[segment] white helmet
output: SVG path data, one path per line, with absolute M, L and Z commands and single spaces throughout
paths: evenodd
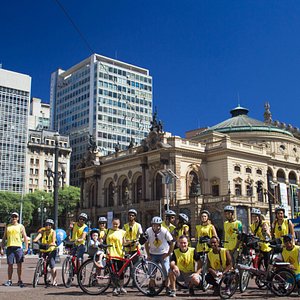
M 98 222 L 99 223 L 106 223 L 107 222 L 107 218 L 105 217 L 99 217 Z
M 129 209 L 128 212 L 128 214 L 132 213 L 133 214 L 136 216 L 137 216 L 137 211 L 134 209 Z
M 179 215 L 179 219 L 186 223 L 189 222 L 189 219 L 187 215 L 183 213 L 180 213 Z
M 88 217 L 86 213 L 80 213 L 79 217 L 77 218 L 84 218 L 86 221 L 88 218 Z
M 229 211 L 234 212 L 234 207 L 230 205 L 228 205 L 224 207 L 224 212 Z
M 256 208 L 252 208 L 251 213 L 252 214 L 257 215 L 261 215 L 261 213 L 260 209 Z
M 151 224 L 162 224 L 162 220 L 161 217 L 157 216 L 155 217 L 153 217 L 151 221 Z
M 46 225 L 47 223 L 53 225 L 54 225 L 54 221 L 51 219 L 47 219 L 45 222 Z
M 176 213 L 172 210 L 166 210 L 165 212 L 165 216 L 176 216 Z
M 275 208 L 275 213 L 277 213 L 279 211 L 283 211 L 285 214 L 285 207 L 281 205 Z

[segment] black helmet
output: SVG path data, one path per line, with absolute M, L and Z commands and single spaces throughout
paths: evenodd
M 90 235 L 91 237 L 93 233 L 98 233 L 99 235 L 99 229 L 97 228 L 92 228 L 90 232 Z

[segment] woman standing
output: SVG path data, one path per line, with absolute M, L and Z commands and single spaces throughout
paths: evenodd
M 278 206 L 275 210 L 275 220 L 272 225 L 272 237 L 276 239 L 282 239 L 283 236 L 289 234 L 291 234 L 293 238 L 293 242 L 294 240 L 294 227 L 291 221 L 286 218 L 285 217 L 285 208 L 282 206 Z

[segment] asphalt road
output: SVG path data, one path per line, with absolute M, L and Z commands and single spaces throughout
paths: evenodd
M 13 286 L 10 287 L 0 286 L 0 300 L 47 300 L 51 300 L 66 299 L 70 300 L 77 299 L 91 299 L 122 298 L 123 300 L 144 299 L 152 299 L 145 296 L 135 289 L 127 288 L 128 294 L 119 296 L 116 297 L 112 295 L 112 289 L 110 288 L 105 294 L 97 296 L 92 296 L 84 294 L 79 287 L 76 287 L 75 282 L 72 287 L 66 288 L 62 285 L 61 272 L 61 263 L 57 265 L 58 271 L 58 286 L 45 288 L 45 287 L 42 283 L 35 288 L 32 287 L 32 282 L 33 274 L 37 260 L 37 256 L 27 254 L 23 268 L 23 280 L 25 284 L 24 289 L 17 286 L 17 282 L 16 265 L 14 269 L 13 280 Z M 238 292 L 230 299 L 276 299 L 272 293 L 265 290 L 260 290 L 255 287 L 255 282 L 251 280 L 249 289 L 243 294 Z M 190 297 L 186 291 L 182 290 L 183 291 L 177 291 L 177 299 L 187 299 L 192 300 L 196 299 L 211 300 L 220 299 L 220 298 L 212 295 L 212 289 L 204 293 L 198 289 L 195 296 Z M 7 269 L 6 258 L 0 258 L 0 282 L 2 283 L 7 280 Z M 154 298 L 158 299 L 172 299 L 163 292 L 158 296 Z M 293 299 L 298 298 L 297 293 L 293 293 L 290 297 L 286 297 L 283 299 Z M 60 259 L 63 261 L 64 257 Z

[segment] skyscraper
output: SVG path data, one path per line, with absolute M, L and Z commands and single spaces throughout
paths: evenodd
M 152 78 L 149 74 L 149 70 L 96 54 L 94 54 L 64 72 L 60 69 L 53 73 L 51 77 L 50 105 L 51 109 L 51 128 L 69 136 L 72 149 L 71 166 L 71 184 L 80 185 L 75 170 L 77 165 L 83 157 L 88 147 L 89 135 L 92 135 L 96 144 L 103 154 L 108 154 L 129 147 L 138 143 L 147 135 L 152 114 Z
M 31 81 L 31 77 L 27 75 L 22 74 L 2 69 L 0 69 L 0 190 L 20 193 L 24 192 L 25 184 L 25 169 L 28 129 L 28 118 L 30 101 Z

